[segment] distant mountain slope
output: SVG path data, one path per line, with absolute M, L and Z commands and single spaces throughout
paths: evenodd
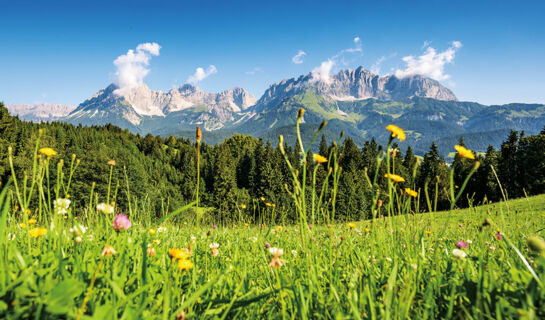
M 71 112 L 76 108 L 75 106 L 65 105 L 53 103 L 38 103 L 34 104 L 7 104 L 6 106 L 11 115 L 18 116 L 20 119 L 34 122 L 49 121 L 55 121 L 60 119 L 67 115 Z

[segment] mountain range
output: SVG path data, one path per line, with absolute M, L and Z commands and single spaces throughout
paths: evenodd
M 432 79 L 418 75 L 401 78 L 393 76 L 378 76 L 360 67 L 354 70 L 343 70 L 325 80 L 312 73 L 272 84 L 258 100 L 244 89 L 238 87 L 218 93 L 208 93 L 195 86 L 187 84 L 166 92 L 150 89 L 144 84 L 130 88 L 119 88 L 113 84 L 99 91 L 74 109 L 55 107 L 69 114 L 62 116 L 52 111 L 50 117 L 45 117 L 43 112 L 30 112 L 31 108 L 18 108 L 13 105 L 7 105 L 11 113 L 23 109 L 27 111 L 22 118 L 34 121 L 63 121 L 79 125 L 101 125 L 109 123 L 128 129 L 135 133 L 193 138 L 195 125 L 205 129 L 204 140 L 212 144 L 220 142 L 235 133 L 250 134 L 275 141 L 279 134 L 284 134 L 288 142 L 294 142 L 293 128 L 298 108 L 306 108 L 303 128 L 305 139 L 309 139 L 315 127 L 325 119 L 329 122 L 324 133 L 329 140 L 336 139 L 342 130 L 358 144 L 373 137 L 383 144 L 389 136 L 384 128 L 387 124 L 394 123 L 407 131 L 407 145 L 412 145 L 417 153 L 423 154 L 434 140 L 446 156 L 461 136 L 467 145 L 477 151 L 484 151 L 489 144 L 497 147 L 506 137 L 510 130 L 524 130 L 530 135 L 540 131 L 545 124 L 545 104 L 509 104 L 497 106 L 488 106 L 472 102 L 460 102 L 451 90 Z M 33 119 L 29 114 L 35 114 Z

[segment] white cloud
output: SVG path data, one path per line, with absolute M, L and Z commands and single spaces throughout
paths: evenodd
M 344 49 L 338 52 L 332 57 L 327 60 L 322 62 L 319 66 L 313 69 L 311 73 L 312 77 L 312 81 L 316 82 L 317 81 L 323 82 L 327 84 L 331 83 L 331 79 L 330 75 L 333 68 L 337 65 L 341 64 L 346 66 L 354 60 L 355 56 L 361 56 L 363 52 L 361 41 L 362 40 L 358 37 L 353 38 L 354 46 L 355 47 Z
M 248 75 L 255 75 L 256 73 L 260 73 L 264 72 L 260 67 L 256 67 L 250 71 L 244 72 Z
M 303 62 L 303 57 L 307 54 L 303 51 L 301 50 L 300 49 L 296 55 L 292 57 L 292 62 L 295 64 L 302 64 Z
M 328 60 L 321 63 L 321 65 L 312 70 L 311 75 L 312 73 L 312 81 L 316 81 L 323 82 L 327 84 L 329 84 L 331 81 L 330 73 L 335 63 L 333 60 L 329 59 Z
M 380 72 L 382 62 L 383 62 L 387 59 L 385 58 L 387 57 L 383 56 L 378 59 L 377 59 L 375 63 L 371 66 L 370 71 L 374 74 L 378 75 Z
M 214 65 L 210 65 L 207 70 L 202 69 L 204 68 L 198 67 L 196 70 L 194 74 L 187 79 L 187 82 L 192 84 L 196 84 L 196 83 L 201 81 L 211 75 L 217 73 L 217 69 Z
M 125 55 L 122 55 L 117 58 L 113 62 L 116 68 L 114 82 L 118 87 L 115 93 L 120 94 L 125 90 L 136 87 L 142 84 L 144 78 L 150 71 L 147 67 L 152 56 L 158 56 L 161 47 L 156 43 L 142 43 L 137 46 L 135 50 L 129 49 Z
M 442 81 L 450 78 L 450 75 L 444 73 L 444 66 L 453 62 L 456 51 L 462 47 L 461 41 L 453 41 L 450 47 L 442 52 L 438 52 L 433 48 L 428 46 L 423 55 L 417 57 L 413 56 L 406 56 L 401 59 L 407 64 L 406 68 L 396 70 L 395 75 L 396 77 L 401 78 L 417 74 L 427 76 L 436 80 Z

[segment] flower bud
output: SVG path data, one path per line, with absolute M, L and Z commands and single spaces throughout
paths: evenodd
M 322 130 L 327 124 L 327 120 L 324 120 L 321 124 L 319 128 L 319 130 Z
M 299 120 L 303 117 L 305 110 L 302 108 L 301 108 L 298 113 L 297 120 Z
M 202 132 L 200 127 L 198 125 L 196 128 L 196 138 L 197 142 L 199 142 L 200 144 L 202 137 Z

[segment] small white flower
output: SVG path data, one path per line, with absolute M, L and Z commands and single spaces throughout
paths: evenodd
M 192 235 L 190 238 L 193 243 L 197 242 L 196 241 L 196 237 Z
M 112 214 L 114 211 L 114 207 L 108 204 L 104 203 L 101 203 L 97 205 L 97 211 L 98 211 L 102 212 L 106 214 Z
M 219 248 L 219 244 L 217 243 L 211 243 L 209 247 L 212 249 L 216 249 Z
M 386 257 L 386 260 L 390 262 L 392 262 L 392 259 L 390 257 Z
M 283 255 L 283 249 L 274 247 L 270 247 L 269 250 L 270 253 L 275 256 L 278 257 Z
M 65 199 L 59 198 L 54 201 L 54 212 L 57 214 L 66 214 L 69 208 L 71 202 L 69 199 Z
M 466 242 L 468 244 L 472 244 L 472 240 L 467 239 Z
M 157 232 L 162 233 L 162 232 L 166 232 L 167 230 L 167 228 L 165 227 L 161 227 L 163 226 L 157 228 Z
M 255 237 L 251 237 L 250 236 L 249 241 L 256 243 L 254 242 L 257 242 L 258 239 L 256 238 L 258 237 L 253 236 Z
M 291 254 L 294 256 L 298 256 L 296 255 L 298 254 L 296 250 L 291 250 Z
M 69 232 L 74 234 L 78 236 L 81 234 L 84 234 L 87 230 L 87 228 L 85 226 L 81 225 L 76 225 L 69 229 Z
M 452 254 L 453 256 L 457 258 L 464 259 L 466 257 L 466 253 L 463 251 L 459 249 L 453 249 Z

